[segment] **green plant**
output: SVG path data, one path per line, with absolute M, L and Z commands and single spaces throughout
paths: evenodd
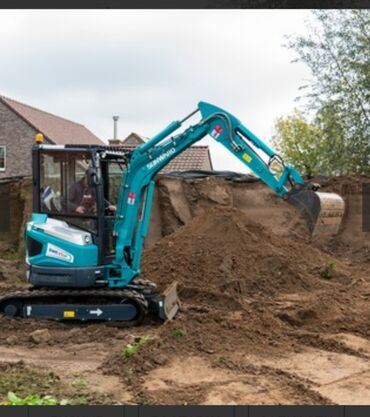
M 87 397 L 82 395 L 83 396 L 79 396 L 75 398 L 74 399 L 74 403 L 80 405 L 88 405 L 89 403 L 89 399 Z
M 72 381 L 71 385 L 75 388 L 79 389 L 84 388 L 86 388 L 88 384 L 85 378 L 81 377 L 78 377 Z
M 126 361 L 139 351 L 139 349 L 151 340 L 151 336 L 146 335 L 139 338 L 138 339 L 138 340 L 131 344 L 127 344 L 125 348 L 122 350 L 121 355 L 125 361 Z
M 335 262 L 331 261 L 328 261 L 323 269 L 320 273 L 320 276 L 325 279 L 331 279 L 333 276 L 333 272 L 335 268 Z
M 43 405 L 67 405 L 71 403 L 69 401 L 64 399 L 59 401 L 55 397 L 48 395 L 42 396 L 31 394 L 23 398 L 18 397 L 15 393 L 9 392 L 7 396 L 7 401 L 2 404 L 5 405 Z
M 186 333 L 183 329 L 179 328 L 177 328 L 173 330 L 173 332 L 174 336 L 178 338 L 181 337 L 185 336 L 186 334 Z
M 221 356 L 218 355 L 213 358 L 212 362 L 214 366 L 219 366 L 225 363 L 225 358 L 222 356 Z

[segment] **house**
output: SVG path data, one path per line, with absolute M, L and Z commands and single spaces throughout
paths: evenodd
M 172 172 L 200 170 L 206 170 L 208 171 L 213 170 L 211 158 L 208 146 L 191 146 L 175 158 L 159 172 L 163 174 Z M 146 142 L 148 139 L 136 133 L 131 132 L 124 140 L 114 139 L 109 140 L 109 144 L 112 146 L 119 146 L 128 150 L 133 150 L 138 146 Z
M 0 178 L 22 177 L 31 175 L 31 148 L 34 143 L 36 133 L 42 133 L 45 138 L 45 143 L 56 144 L 85 144 L 106 145 L 100 139 L 84 126 L 80 124 L 0 95 Z

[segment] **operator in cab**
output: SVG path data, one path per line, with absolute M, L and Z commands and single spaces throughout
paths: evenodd
M 89 186 L 88 179 L 88 171 L 86 171 L 84 176 L 79 180 L 71 184 L 68 190 L 66 204 L 68 213 L 80 214 L 85 215 L 96 215 L 96 191 L 93 187 Z M 108 200 L 104 199 L 104 206 L 106 211 L 108 215 L 114 214 L 116 210 L 116 206 L 110 204 Z

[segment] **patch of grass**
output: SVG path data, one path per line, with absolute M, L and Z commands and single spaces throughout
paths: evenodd
M 76 376 L 75 383 L 78 386 L 74 388 L 72 384 L 61 381 L 59 377 L 52 372 L 43 370 L 35 369 L 20 362 L 11 364 L 9 363 L 0 363 L 0 404 L 13 405 L 60 405 L 69 404 L 74 405 L 97 404 L 112 404 L 112 398 L 108 395 L 88 391 L 87 382 L 81 377 Z
M 122 350 L 121 355 L 124 360 L 127 361 L 134 355 L 146 344 L 151 340 L 150 336 L 146 335 L 139 338 L 133 343 L 131 344 L 127 344 L 125 348 Z
M 89 405 L 90 402 L 88 398 L 87 397 L 82 395 L 75 398 L 74 399 L 73 403 L 76 405 Z M 109 402 L 108 403 L 109 405 Z
M 3 400 L 7 396 L 9 392 L 16 392 L 19 396 L 24 397 L 31 394 L 37 394 L 41 395 L 47 392 L 58 390 L 61 384 L 59 377 L 51 372 L 42 372 L 28 368 L 21 364 L 5 364 L 0 367 L 0 399 Z
M 24 405 L 35 405 L 39 406 L 50 405 L 67 405 L 71 403 L 65 399 L 59 400 L 54 397 L 50 395 L 41 396 L 36 394 L 30 394 L 23 398 L 19 397 L 14 392 L 9 392 L 7 395 L 7 400 L 2 405 L 11 405 L 15 406 Z
M 333 273 L 335 268 L 335 262 L 333 261 L 328 261 L 323 269 L 320 273 L 321 278 L 327 279 L 331 279 L 333 277 Z
M 88 385 L 88 383 L 86 379 L 82 377 L 77 377 L 77 378 L 73 380 L 71 384 L 74 388 L 78 389 L 82 389 L 87 387 Z
M 212 363 L 215 366 L 220 366 L 226 363 L 226 359 L 222 356 L 217 355 L 213 358 Z
M 173 335 L 178 338 L 185 336 L 186 334 L 185 330 L 184 330 L 180 328 L 177 328 L 173 330 Z

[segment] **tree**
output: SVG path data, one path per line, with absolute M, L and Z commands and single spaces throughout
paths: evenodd
M 334 166 L 329 168 L 321 166 L 324 171 L 336 171 L 350 173 L 370 173 L 370 10 L 316 10 L 312 12 L 314 18 L 309 27 L 308 35 L 291 37 L 288 46 L 297 52 L 299 61 L 306 63 L 310 68 L 313 78 L 312 82 L 308 85 L 303 87 L 308 93 L 304 96 L 308 99 L 307 106 L 315 115 L 315 124 L 322 132 L 328 145 L 321 147 L 321 151 L 326 153 L 326 161 Z M 314 161 L 311 166 L 316 166 Z
M 278 119 L 275 124 L 275 133 L 273 137 L 273 143 L 277 150 L 283 155 L 286 162 L 294 164 L 297 169 L 303 174 L 309 177 L 322 172 L 322 166 L 324 165 L 323 150 L 325 146 L 322 132 L 319 127 L 306 121 L 302 114 L 297 109 L 293 115 Z

